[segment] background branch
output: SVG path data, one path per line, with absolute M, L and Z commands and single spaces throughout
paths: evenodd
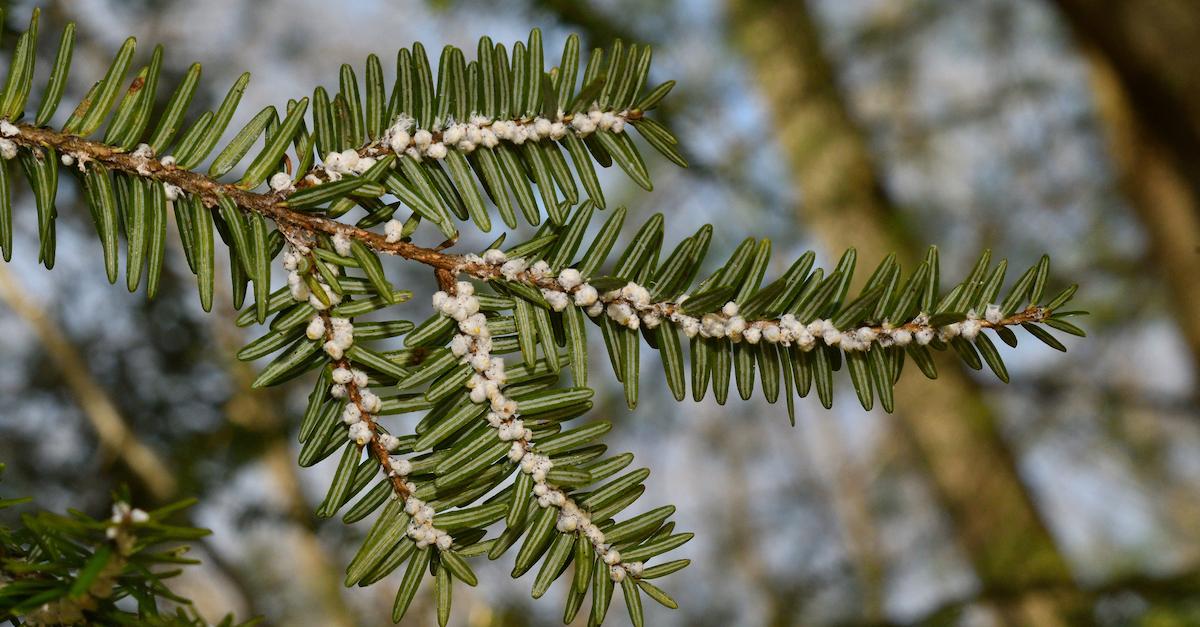
M 103 387 L 98 384 L 87 370 L 87 362 L 69 342 L 67 334 L 50 317 L 28 298 L 26 291 L 5 264 L 0 264 L 0 298 L 29 325 L 56 365 L 84 415 L 95 431 L 102 451 L 123 464 L 157 501 L 166 501 L 176 494 L 177 484 L 173 472 L 157 454 L 134 434 Z

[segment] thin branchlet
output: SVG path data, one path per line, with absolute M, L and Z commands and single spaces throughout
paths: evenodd
M 18 145 L 35 150 L 44 146 L 69 155 L 83 168 L 87 162 L 96 162 L 110 169 L 157 181 L 198 197 L 206 206 L 215 207 L 222 196 L 229 198 L 242 210 L 260 214 L 272 220 L 292 240 L 311 240 L 318 234 L 356 241 L 377 252 L 393 255 L 430 266 L 438 273 L 439 285 L 446 286 L 451 278 L 463 275 L 485 281 L 499 279 L 516 280 L 540 289 L 576 293 L 587 289 L 587 283 L 565 290 L 555 277 L 524 270 L 506 276 L 500 265 L 490 264 L 478 256 L 453 254 L 403 241 L 392 241 L 386 236 L 332 219 L 292 209 L 285 203 L 295 188 L 265 193 L 248 190 L 231 183 L 224 183 L 200 173 L 180 168 L 149 155 L 122 151 L 109 145 L 46 128 L 17 123 L 9 139 Z M 1044 320 L 1050 312 L 1041 307 L 1032 306 L 1000 320 L 979 319 L 980 328 L 994 328 Z M 651 303 L 631 304 L 643 320 L 647 317 L 679 321 L 681 302 L 662 301 Z M 928 326 L 915 318 L 892 326 L 872 325 L 856 327 L 864 333 L 903 330 L 915 333 Z M 362 149 L 362 154 L 377 154 L 390 150 L 380 143 Z M 749 326 L 779 324 L 778 318 L 744 321 Z M 627 298 L 616 296 L 596 302 L 630 302 Z M 323 169 L 315 166 L 314 173 Z
M 387 242 L 385 236 L 331 219 L 290 209 L 285 202 L 291 192 L 261 193 L 244 189 L 235 184 L 222 182 L 197 172 L 176 167 L 161 160 L 120 150 L 104 143 L 82 138 L 47 128 L 18 124 L 19 133 L 9 139 L 18 145 L 33 150 L 52 147 L 57 153 L 71 155 L 78 167 L 87 167 L 87 162 L 95 162 L 109 169 L 171 185 L 183 192 L 198 197 L 207 207 L 216 207 L 221 197 L 227 197 L 244 211 L 257 213 L 272 220 L 284 231 L 296 231 L 333 236 L 341 234 L 358 241 L 379 252 L 398 256 L 425 264 L 435 268 L 450 269 L 459 264 L 459 257 L 406 242 Z
M 407 499 L 412 492 L 402 477 L 390 473 L 390 452 L 378 436 L 379 432 L 375 416 L 377 410 L 371 411 L 364 407 L 363 390 L 360 378 L 352 376 L 347 382 L 334 384 L 341 386 L 342 394 L 356 409 L 360 420 L 367 425 L 371 435 L 370 439 L 358 444 L 360 449 L 366 448 L 371 456 L 379 462 L 381 469 L 389 478 L 395 497 L 401 499 Z M 315 335 L 323 338 L 328 346 L 339 341 L 335 329 L 336 323 L 328 308 L 318 311 L 309 325 L 310 336 Z M 335 359 L 331 360 L 333 368 L 353 372 L 356 366 L 342 353 Z M 305 272 L 320 281 L 320 275 L 315 271 L 316 259 L 310 252 L 306 256 L 309 263 Z
M 980 312 L 968 312 L 966 320 L 939 326 L 931 325 L 928 314 L 921 313 L 906 321 L 887 321 L 877 324 L 860 324 L 844 329 L 835 328 L 830 320 L 815 319 L 806 324 L 792 316 L 743 319 L 738 315 L 736 302 L 728 302 L 718 311 L 696 316 L 683 313 L 686 296 L 674 301 L 652 301 L 646 288 L 631 281 L 621 288 L 602 293 L 589 284 L 576 270 L 568 268 L 555 275 L 542 263 L 531 264 L 525 259 L 510 259 L 501 251 L 493 249 L 482 255 L 462 255 L 463 263 L 454 269 L 454 274 L 464 274 L 483 281 L 499 280 L 516 281 L 538 288 L 554 310 L 559 311 L 573 304 L 584 309 L 592 317 L 604 315 L 627 327 L 636 328 L 645 325 L 650 329 L 666 320 L 681 327 L 688 337 L 727 337 L 735 342 L 796 344 L 807 350 L 818 344 L 839 345 L 847 351 L 867 350 L 876 343 L 906 345 L 910 342 L 925 344 L 935 337 L 946 339 L 965 333 L 971 340 L 982 330 L 1042 322 L 1053 312 L 1042 306 L 1032 305 L 1006 316 L 1000 315 L 997 305 L 989 305 Z
M 578 533 L 589 542 L 597 557 L 608 566 L 610 579 L 619 582 L 627 576 L 640 577 L 644 567 L 641 561 L 623 561 L 619 550 L 610 542 L 606 542 L 605 534 L 592 519 L 592 514 L 564 490 L 548 481 L 548 474 L 554 463 L 550 457 L 538 452 L 532 429 L 525 426 L 520 402 L 504 394 L 508 381 L 503 358 L 491 356 L 492 342 L 485 316 L 478 312 L 480 307 L 471 282 L 459 282 L 449 290 L 435 293 L 433 303 L 443 314 L 456 318 L 458 330 L 450 345 L 452 353 L 471 366 L 473 374 L 465 383 L 471 402 L 487 406 L 486 420 L 495 431 L 498 439 L 511 444 L 507 459 L 532 478 L 533 492 L 540 507 L 558 510 L 555 526 L 560 533 Z M 472 312 L 467 317 L 458 314 Z
M 400 444 L 398 438 L 382 431 L 377 421 L 381 400 L 367 389 L 369 381 L 365 372 L 358 369 L 346 352 L 353 343 L 353 325 L 351 321 L 334 317 L 327 306 L 318 309 L 309 324 L 308 335 L 310 340 L 325 339 L 324 349 L 331 359 L 334 382 L 328 392 L 329 396 L 347 401 L 342 413 L 342 422 L 348 427 L 347 434 L 361 452 L 364 448 L 375 461 L 391 487 L 392 498 L 404 503 L 405 509 L 412 519 L 406 532 L 420 546 L 432 544 L 443 550 L 450 549 L 454 538 L 433 524 L 433 508 L 415 495 L 417 486 L 407 477 L 411 470 L 411 462 L 391 457 Z M 305 272 L 324 290 L 326 286 L 315 269 L 317 260 L 310 251 L 303 254 L 308 262 Z M 293 290 L 293 297 L 299 301 L 307 298 L 302 290 Z M 288 266 L 296 263 L 296 253 L 289 253 Z M 298 268 L 289 268 L 294 276 L 301 274 Z M 289 277 L 289 282 L 298 285 L 302 283 Z

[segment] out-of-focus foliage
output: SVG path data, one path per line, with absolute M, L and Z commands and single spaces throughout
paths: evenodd
M 180 543 L 207 536 L 208 530 L 169 524 L 170 517 L 195 503 L 183 502 L 149 512 L 131 508 L 124 499 L 126 495 L 116 499 L 110 519 L 99 520 L 72 509 L 67 516 L 41 511 L 27 511 L 29 498 L 0 498 L 0 510 L 14 508 L 21 512 L 19 528 L 0 527 L 0 618 L 28 625 L 112 624 L 117 625 L 207 625 L 187 600 L 171 592 L 166 581 L 179 574 L 180 568 L 197 562 L 186 557 L 188 548 Z M 235 624 L 230 616 L 221 623 L 225 627 Z

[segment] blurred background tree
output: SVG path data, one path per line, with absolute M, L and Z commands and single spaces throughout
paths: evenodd
M 628 416 L 614 381 L 597 402 L 617 419 L 616 445 L 659 460 L 648 488 L 680 505 L 679 523 L 699 535 L 686 551 L 695 563 L 670 582 L 682 608 L 661 618 L 682 625 L 905 624 L 1194 624 L 1200 621 L 1200 424 L 1196 381 L 1200 358 L 1200 111 L 1200 7 L 1191 2 L 845 0 L 568 0 L 407 2 L 51 0 L 39 3 L 47 21 L 79 20 L 77 55 L 81 74 L 95 74 L 123 36 L 170 43 L 168 69 L 201 60 L 209 87 L 219 89 L 245 68 L 255 73 L 242 114 L 321 84 L 335 84 L 338 65 L 411 42 L 470 46 L 481 33 L 508 40 L 540 25 L 554 46 L 571 30 L 598 46 L 618 37 L 655 44 L 656 70 L 680 83 L 664 114 L 685 142 L 692 168 L 684 172 L 652 159 L 656 193 L 649 198 L 616 175 L 605 181 L 611 199 L 638 214 L 670 210 L 668 240 L 706 220 L 720 223 L 714 259 L 748 235 L 771 233 L 782 251 L 895 250 L 910 267 L 914 252 L 933 242 L 956 265 L 987 245 L 1028 266 L 1042 250 L 1055 251 L 1059 273 L 1080 279 L 1091 337 L 1065 355 L 1023 347 L 1011 356 L 1009 387 L 943 362 L 941 386 L 906 375 L 894 415 L 862 411 L 848 398 L 831 412 L 804 401 L 794 431 L 785 426 L 781 410 L 765 403 L 680 405 L 647 389 L 642 413 Z M 76 507 L 103 515 L 113 486 L 130 484 L 135 503 L 148 508 L 180 496 L 199 496 L 191 521 L 216 531 L 196 547 L 205 564 L 178 584 L 213 619 L 229 611 L 287 625 L 368 625 L 390 607 L 392 586 L 344 590 L 340 572 L 363 529 L 315 522 L 311 512 L 334 462 L 300 472 L 294 465 L 295 426 L 304 391 L 247 392 L 252 368 L 230 357 L 243 339 L 217 316 L 202 317 L 184 273 L 167 275 L 154 302 L 105 285 L 83 215 L 62 195 L 58 273 L 45 273 L 14 257 L 25 286 L 0 275 L 0 451 L 10 492 L 35 494 L 42 508 Z M 456 617 L 469 625 L 555 625 L 559 603 L 531 604 L 526 583 L 485 575 Z M 708 481 L 718 475 L 752 486 L 731 509 L 706 498 Z M 431 599 L 419 599 L 410 624 L 430 622 Z M 51 423 L 70 435 L 50 441 L 38 436 Z M 26 16 L 33 4 L 10 2 L 6 15 Z M 37 235 L 25 224 L 16 245 L 27 249 Z

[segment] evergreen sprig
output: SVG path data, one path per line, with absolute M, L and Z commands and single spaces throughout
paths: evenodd
M 618 584 L 633 623 L 643 624 L 643 594 L 670 608 L 676 603 L 650 581 L 684 568 L 686 559 L 646 564 L 688 541 L 692 534 L 676 532 L 670 505 L 617 521 L 645 490 L 646 469 L 629 470 L 630 454 L 610 455 L 600 440 L 612 426 L 603 420 L 569 424 L 592 409 L 585 321 L 596 323 L 631 409 L 638 400 L 642 340 L 660 352 L 669 388 L 682 401 L 690 378 L 693 398 L 726 401 L 731 378 L 744 399 L 759 385 L 770 403 L 784 396 L 788 411 L 814 388 L 824 407 L 832 405 L 833 373 L 844 366 L 863 406 L 893 410 L 893 387 L 909 359 L 928 377 L 936 377 L 931 351 L 951 349 L 974 369 L 986 364 L 1004 381 L 1006 369 L 986 329 L 1014 347 L 1016 324 L 1057 349 L 1063 346 L 1042 327 L 1083 335 L 1063 309 L 1075 287 L 1045 300 L 1048 258 L 1033 265 L 1000 297 L 1007 264 L 985 252 L 960 284 L 943 293 L 936 248 L 909 274 L 889 256 L 851 296 L 857 254 L 851 249 L 827 273 L 809 252 L 764 286 L 771 242 L 748 239 L 712 274 L 700 279 L 713 231 L 708 224 L 667 252 L 661 213 L 643 223 L 627 246 L 610 261 L 628 212 L 617 207 L 584 245 L 595 212 L 606 207 L 594 165 L 617 165 L 641 186 L 651 188 L 646 164 L 628 129 L 669 159 L 684 166 L 674 135 L 649 116 L 674 83 L 647 88 L 650 48 L 617 42 L 581 63 L 578 38 L 568 38 L 557 66 L 546 70 L 540 31 L 509 48 L 481 38 L 474 61 L 450 45 L 441 52 L 436 81 L 423 46 L 400 50 L 390 90 L 378 57 L 369 55 L 361 84 L 352 66 L 343 66 L 335 95 L 320 87 L 280 111 L 267 106 L 220 147 L 249 77 L 241 76 L 215 111 L 188 114 L 201 69 L 193 64 L 161 111 L 154 112 L 163 54 L 160 46 L 124 90 L 135 47 L 130 38 L 60 130 L 47 126 L 63 96 L 75 30 L 67 26 L 36 117 L 23 117 L 33 83 L 38 12 L 16 46 L 0 108 L 0 248 L 11 257 L 13 158 L 35 195 L 42 264 L 54 266 L 56 202 L 61 163 L 80 181 L 102 245 L 108 278 L 117 281 L 120 240 L 125 239 L 127 287 L 155 294 L 165 257 L 166 224 L 171 210 L 205 310 L 212 308 L 217 233 L 227 250 L 236 308 L 253 299 L 236 323 L 268 327 L 237 356 L 252 361 L 273 355 L 254 386 L 274 386 L 314 372 L 316 381 L 299 428 L 303 467 L 340 453 L 333 481 L 317 514 L 353 523 L 374 516 L 374 523 L 347 569 L 346 585 L 369 585 L 404 567 L 392 618 L 400 621 L 427 575 L 433 577 L 439 623 L 447 623 L 454 581 L 476 585 L 469 559 L 485 554 L 494 560 L 518 544 L 513 577 L 537 568 L 535 598 L 570 571 L 564 620 L 571 622 L 590 593 L 589 623 L 602 623 Z M 380 258 L 385 253 L 432 267 L 438 279 L 434 317 L 415 325 L 391 313 L 414 294 L 392 286 Z M 538 228 L 529 240 L 503 249 L 505 235 L 479 254 L 449 253 L 464 220 L 488 232 L 493 208 L 507 227 L 517 226 L 517 212 Z M 413 433 L 389 434 L 385 416 L 422 413 Z M 425 221 L 450 240 L 429 249 L 411 241 Z M 271 291 L 273 265 L 281 257 L 288 285 Z M 689 378 L 681 338 L 689 340 Z
M 14 624 L 39 625 L 103 624 L 108 625 L 207 625 L 187 600 L 170 591 L 165 582 L 181 573 L 181 567 L 199 562 L 186 556 L 187 546 L 179 544 L 206 536 L 209 530 L 169 524 L 168 519 L 194 503 L 186 500 L 148 513 L 129 506 L 127 495 L 115 499 L 111 518 L 98 520 L 74 510 L 65 516 L 42 511 L 22 513 L 17 530 L 0 526 L 0 620 L 12 620 Z M 24 505 L 32 499 L 0 499 L 0 510 Z M 228 616 L 220 625 L 232 627 L 234 619 Z

